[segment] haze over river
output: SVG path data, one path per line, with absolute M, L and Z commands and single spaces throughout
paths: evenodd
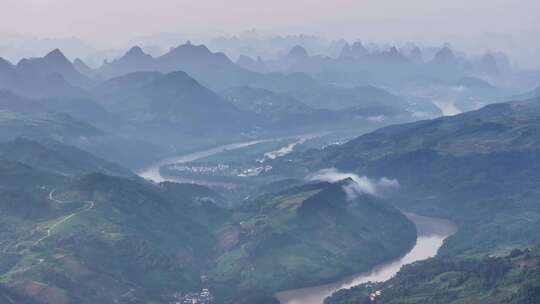
M 278 153 L 277 157 L 292 151 L 297 144 L 303 143 L 307 140 L 323 136 L 332 132 L 320 132 L 322 133 L 317 133 L 277 138 L 256 140 L 244 142 L 233 143 L 220 146 L 205 150 L 173 157 L 165 159 L 141 170 L 137 172 L 138 175 L 144 178 L 152 181 L 158 183 L 166 181 L 179 182 L 187 182 L 184 180 L 169 176 L 163 176 L 160 172 L 160 167 L 171 164 L 179 164 L 191 162 L 227 151 L 235 150 L 248 147 L 265 142 L 271 142 L 291 138 L 297 139 L 298 141 L 288 145 L 277 151 L 268 153 Z

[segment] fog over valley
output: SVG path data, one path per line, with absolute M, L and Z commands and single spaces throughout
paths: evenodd
M 399 304 L 461 304 L 465 303 L 540 304 L 540 39 L 539 2 L 528 0 L 386 1 L 211 1 L 171 0 L 145 1 L 1 0 L 0 21 L 0 304 L 86 304 L 103 303 L 202 304 Z

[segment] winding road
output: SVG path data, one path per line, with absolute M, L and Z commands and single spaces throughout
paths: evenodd
M 68 221 L 72 218 L 84 212 L 85 212 L 89 211 L 95 207 L 95 202 L 93 201 L 88 201 L 79 211 L 71 214 L 64 217 L 60 220 L 56 222 L 51 226 L 47 228 L 47 230 L 46 235 L 41 238 L 35 242 L 33 243 L 32 247 L 35 247 L 48 238 L 52 235 L 52 231 L 57 227 L 62 224 Z M 71 202 L 66 201 L 62 201 L 55 198 L 54 197 L 55 188 L 49 193 L 49 200 L 50 200 L 56 203 L 63 204 L 67 204 Z

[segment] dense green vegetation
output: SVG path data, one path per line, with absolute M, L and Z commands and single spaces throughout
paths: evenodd
M 492 105 L 466 114 L 384 128 L 342 144 L 342 136 L 305 142 L 289 135 L 357 126 L 355 136 L 371 128 L 439 113 L 434 104 L 419 95 L 413 103 L 375 86 L 359 86 L 357 78 L 385 79 L 380 86 L 414 78 L 413 88 L 395 87 L 396 91 L 409 91 L 433 82 L 446 98 L 461 97 L 464 110 L 503 92 L 480 78 L 467 76 L 477 72 L 446 47 L 436 53 L 432 63 L 416 64 L 395 48 L 370 53 L 359 44 L 338 59 L 311 56 L 301 46 L 294 47 L 277 72 L 266 74 L 247 70 L 220 53 L 187 42 L 156 58 L 137 48 L 94 71 L 79 60 L 75 67 L 58 49 L 41 58 L 26 59 L 15 65 L 0 59 L 0 303 L 169 303 L 174 294 L 210 289 L 219 303 L 276 303 L 275 292 L 331 282 L 402 255 L 415 242 L 415 227 L 398 209 L 452 219 L 460 228 L 444 245 L 437 258 L 409 265 L 390 282 L 370 284 L 338 293 L 329 303 L 371 302 L 370 293 L 383 290 L 376 300 L 385 303 L 467 303 L 536 304 L 539 293 L 538 271 L 540 230 L 540 99 Z M 148 182 L 103 157 L 133 168 L 197 148 L 276 137 L 283 139 L 265 141 L 241 151 L 229 151 L 187 163 L 161 166 L 162 173 L 219 185 L 211 188 L 202 185 Z M 317 170 L 332 168 L 360 176 L 327 182 L 310 180 Z M 498 74 L 495 58 L 483 57 L 493 75 Z M 364 181 L 371 190 L 351 191 Z M 384 191 L 386 181 L 397 191 Z
M 53 140 L 46 140 L 36 141 L 24 138 L 16 138 L 15 140 L 3 143 L 0 143 L 0 159 L 20 162 L 37 169 L 52 172 L 63 175 L 75 175 L 87 173 L 100 172 L 110 175 L 117 176 L 130 177 L 132 178 L 136 176 L 129 170 L 111 162 L 99 158 L 77 148 L 63 144 Z
M 0 146 L 0 189 L 0 241 L 0 280 L 6 291 L 5 297 L 27 296 L 46 304 L 134 302 L 161 303 L 176 292 L 194 292 L 204 287 L 211 289 L 221 303 L 272 303 L 274 293 L 283 289 L 327 282 L 351 273 L 367 270 L 375 264 L 400 255 L 414 243 L 415 227 L 397 210 L 378 198 L 368 195 L 348 198 L 344 189 L 351 181 L 302 185 L 302 181 L 267 188 L 261 195 L 245 201 L 235 210 L 226 210 L 218 206 L 228 205 L 223 196 L 204 186 L 172 183 L 153 184 L 131 175 L 129 171 L 74 148 L 53 142 L 43 143 L 20 139 Z
M 392 197 L 392 201 L 401 208 L 422 213 L 451 218 L 459 225 L 459 231 L 446 242 L 439 255 L 451 259 L 449 263 L 460 263 L 461 259 L 497 255 L 509 251 L 513 248 L 538 244 L 540 239 L 536 231 L 540 231 L 540 170 L 539 135 L 540 99 L 525 101 L 490 105 L 480 110 L 455 116 L 389 127 L 360 137 L 341 146 L 330 147 L 321 151 L 311 151 L 290 156 L 294 163 L 303 164 L 297 167 L 289 166 L 286 172 L 300 175 L 309 168 L 321 168 L 333 166 L 341 170 L 376 177 L 385 176 L 399 180 L 401 187 Z M 430 265 L 420 263 L 411 266 L 411 271 L 426 272 Z M 278 161 L 275 168 L 282 168 Z
M 539 134 L 540 100 L 536 99 L 530 101 L 490 105 L 480 110 L 455 116 L 389 127 L 360 137 L 341 146 L 331 146 L 325 149 L 292 154 L 287 157 L 288 164 L 282 164 L 280 159 L 271 164 L 276 168 L 272 173 L 286 172 L 294 177 L 318 168 L 335 167 L 343 171 L 374 177 L 386 177 L 399 179 L 401 187 L 394 195 L 393 201 L 402 208 L 453 218 L 461 227 L 460 231 L 451 239 L 443 251 L 457 253 L 466 251 L 503 249 L 510 244 L 527 244 L 538 240 L 535 234 L 523 233 L 527 231 L 539 231 L 540 207 L 538 199 L 540 193 L 539 158 Z
M 369 195 L 363 195 L 354 199 L 348 198 L 343 188 L 353 181 L 345 181 L 337 184 L 321 183 L 299 186 L 268 194 L 247 202 L 232 215 L 233 222 L 223 228 L 225 252 L 218 257 L 216 266 L 209 274 L 209 278 L 225 288 L 234 284 L 237 293 L 247 295 L 240 299 L 241 303 L 258 303 L 272 297 L 274 292 L 295 287 L 303 287 L 332 281 L 347 275 L 367 270 L 376 264 L 398 256 L 413 244 L 416 236 L 414 226 L 398 211 L 381 200 Z
M 366 303 L 424 303 L 443 304 L 476 303 L 531 304 L 540 302 L 540 246 L 521 250 L 516 248 L 504 256 L 489 256 L 462 258 L 453 259 L 441 257 L 404 267 L 397 276 L 384 283 L 369 283 L 347 290 L 340 291 L 324 302 L 327 304 Z M 379 290 L 381 294 L 372 301 L 369 296 Z
M 79 303 L 107 303 L 120 299 L 131 290 L 135 289 L 133 298 L 144 301 L 159 299 L 162 293 L 172 293 L 178 290 L 190 290 L 200 287 L 200 271 L 207 262 L 214 243 L 212 229 L 226 218 L 226 212 L 215 206 L 210 200 L 219 198 L 205 189 L 201 192 L 197 186 L 191 187 L 164 184 L 158 187 L 138 181 L 111 177 L 101 174 L 89 174 L 73 180 L 42 178 L 31 183 L 28 177 L 9 188 L 2 187 L 2 210 L 11 210 L 2 219 L 2 282 L 20 292 L 28 294 L 35 284 L 44 287 L 53 299 L 44 303 L 67 303 L 75 301 Z M 31 196 L 34 200 L 24 197 L 15 206 L 23 207 L 24 213 L 9 204 L 17 203 L 10 194 Z M 9 178 L 18 178 L 17 173 L 9 171 Z M 22 166 L 17 172 L 31 170 Z M 40 176 L 32 172 L 31 176 Z

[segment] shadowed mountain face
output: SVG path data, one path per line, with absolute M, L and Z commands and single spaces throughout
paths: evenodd
M 410 61 L 417 63 L 423 63 L 424 59 L 422 51 L 418 47 L 415 47 L 409 52 L 408 57 Z
M 0 88 L 10 90 L 19 95 L 32 98 L 57 98 L 62 99 L 83 98 L 87 96 L 84 90 L 70 84 L 58 73 L 45 75 L 29 74 L 22 74 L 15 70 L 4 73 L 0 72 Z
M 110 63 L 105 63 L 98 72 L 104 76 L 109 77 L 115 77 L 136 72 L 145 71 L 152 71 L 166 73 L 178 71 L 185 71 L 206 84 L 212 76 L 211 70 L 221 70 L 233 72 L 238 69 L 231 60 L 227 58 L 225 54 L 221 53 L 213 53 L 203 45 L 198 46 L 188 43 L 171 49 L 168 53 L 156 58 L 144 53 L 141 48 L 136 46 L 131 49 L 123 56 Z
M 19 95 L 35 98 L 57 98 L 61 99 L 78 98 L 86 97 L 86 92 L 80 87 L 88 87 L 92 82 L 90 79 L 78 72 L 62 53 L 57 49 L 41 58 L 22 59 L 17 65 L 11 65 L 5 61 L 0 62 L 0 88 L 10 90 Z
M 82 139 L 85 137 L 90 137 L 102 134 L 101 131 L 86 123 L 77 120 L 67 114 L 57 113 L 38 113 L 32 114 L 7 111 L 0 111 L 0 139 L 4 141 L 12 139 L 16 137 L 45 138 L 51 138 L 59 140 L 65 140 L 69 138 L 76 139 Z
M 287 56 L 291 59 L 296 60 L 307 58 L 309 57 L 309 55 L 305 48 L 301 47 L 303 46 L 296 45 L 290 50 Z
M 292 96 L 296 97 L 312 107 L 339 110 L 347 109 L 356 111 L 360 114 L 366 116 L 386 115 L 393 116 L 391 115 L 405 114 L 407 105 L 403 100 L 385 90 L 371 86 L 367 86 L 348 88 L 344 88 L 328 85 L 316 91 L 312 90 L 307 90 L 291 93 Z
M 268 90 L 258 88 L 242 87 L 236 87 L 225 91 L 221 94 L 230 102 L 240 109 L 246 111 L 253 112 L 258 114 L 279 117 L 285 115 L 304 113 L 313 111 L 309 106 L 285 94 L 278 94 Z
M 1 181 L 0 194 L 3 200 L 0 200 L 0 212 L 2 212 L 1 226 L 7 228 L 2 231 L 3 236 L 2 241 L 6 240 L 5 236 L 10 234 L 17 233 L 17 231 L 9 230 L 8 227 L 12 229 L 16 228 L 16 222 L 11 225 L 11 216 L 22 219 L 27 219 L 32 220 L 42 217 L 46 214 L 51 211 L 50 205 L 44 195 L 45 190 L 40 189 L 45 185 L 52 185 L 56 186 L 65 181 L 62 176 L 52 173 L 34 169 L 22 163 L 8 160 L 0 159 L 0 183 Z M 1 255 L 3 263 L 5 257 L 3 253 Z
M 16 112 L 23 112 L 27 113 L 34 112 L 40 112 L 45 111 L 46 106 L 39 103 L 32 99 L 19 96 L 11 92 L 12 91 L 2 89 L 0 92 L 0 108 L 4 110 L 8 110 Z
M 2 58 L 0 58 L 0 71 L 3 72 L 13 69 L 13 65 L 8 61 Z
M 324 127 L 330 127 L 348 123 L 355 123 L 356 117 L 350 112 L 346 111 L 319 109 L 313 108 L 286 93 L 275 93 L 269 90 L 260 88 L 242 87 L 236 87 L 223 91 L 221 94 L 225 99 L 243 111 L 250 113 L 259 117 L 258 125 L 271 130 L 280 130 L 288 128 L 300 130 L 304 127 L 319 130 L 324 130 Z M 358 112 L 363 114 L 363 110 Z
M 109 63 L 105 63 L 98 72 L 108 77 L 114 77 L 123 75 L 135 72 L 148 71 L 153 71 L 153 57 L 143 52 L 141 48 L 137 46 L 133 46 L 126 54 L 119 58 Z
M 87 65 L 84 61 L 79 58 L 76 58 L 73 62 L 73 66 L 76 70 L 77 71 L 83 75 L 90 77 L 94 76 L 95 72 L 92 68 Z
M 237 65 L 247 70 L 254 71 L 252 72 L 266 73 L 268 72 L 268 68 L 260 56 L 255 60 L 250 57 L 245 55 L 241 55 L 236 62 L 236 66 Z
M 212 53 L 205 45 L 193 45 L 188 42 L 188 43 L 172 49 L 166 54 L 155 59 L 156 60 L 161 69 L 170 69 L 169 72 L 179 69 L 188 71 L 203 65 L 209 67 L 213 67 L 218 68 L 222 67 L 233 66 L 233 62 L 223 53 Z
M 363 271 L 368 264 L 399 254 L 397 248 L 407 248 L 414 242 L 415 234 L 414 226 L 404 216 L 381 200 L 369 195 L 361 195 L 353 199 L 348 197 L 345 190 L 351 181 L 346 180 L 338 183 L 317 183 L 288 188 L 247 201 L 233 215 L 233 220 L 220 231 L 220 255 L 215 266 L 207 275 L 219 294 L 237 303 L 263 303 L 272 298 L 274 292 L 293 286 L 301 287 L 331 280 L 350 273 Z M 342 257 L 350 262 L 347 267 L 341 263 Z M 233 291 L 227 288 L 234 286 Z
M 77 118 L 85 119 L 95 124 L 102 124 L 108 127 L 122 125 L 122 121 L 114 120 L 114 116 L 90 100 L 67 100 L 45 99 L 39 100 L 24 98 L 5 91 L 0 91 L 0 104 L 3 108 L 0 112 L 0 141 L 10 141 L 22 137 L 38 140 L 51 140 L 76 146 L 92 153 L 96 153 L 103 158 L 117 161 L 127 166 L 137 164 L 148 159 L 152 161 L 162 153 L 160 149 L 150 143 L 130 138 L 124 138 L 112 132 L 106 132 L 83 120 Z
M 455 64 L 457 59 L 455 55 L 452 50 L 448 47 L 445 47 L 441 49 L 435 54 L 435 56 L 431 62 L 432 64 L 441 65 L 448 65 Z
M 341 52 L 340 57 L 341 58 L 351 58 L 358 59 L 363 57 L 364 56 L 368 55 L 368 51 L 360 41 L 356 41 L 352 46 L 348 43 L 344 46 Z
M 39 142 L 22 138 L 18 138 L 10 142 L 0 143 L 0 159 L 23 163 L 33 168 L 54 173 L 60 175 L 75 175 L 98 172 L 114 176 L 135 177 L 129 170 L 117 165 L 94 156 L 86 152 L 74 147 L 50 140 L 43 140 Z
M 10 111 L 31 114 L 37 114 L 47 112 L 65 113 L 79 120 L 94 124 L 99 124 L 113 121 L 113 116 L 92 100 L 87 98 L 77 99 L 57 99 L 49 98 L 33 99 L 20 96 L 10 91 L 0 89 L 0 107 L 1 109 Z
M 59 49 L 55 49 L 43 57 L 39 58 L 23 59 L 15 67 L 18 71 L 24 75 L 42 75 L 44 76 L 59 73 L 65 80 L 74 85 L 83 87 L 89 85 L 89 80 L 75 69 L 73 65 L 64 55 Z
M 104 83 L 93 90 L 93 94 L 103 107 L 131 122 L 138 123 L 152 123 L 167 124 L 185 128 L 186 132 L 220 131 L 226 128 L 231 130 L 240 128 L 244 114 L 235 107 L 211 91 L 203 87 L 195 80 L 183 72 L 176 72 L 165 74 L 150 72 L 140 72 L 112 79 Z

